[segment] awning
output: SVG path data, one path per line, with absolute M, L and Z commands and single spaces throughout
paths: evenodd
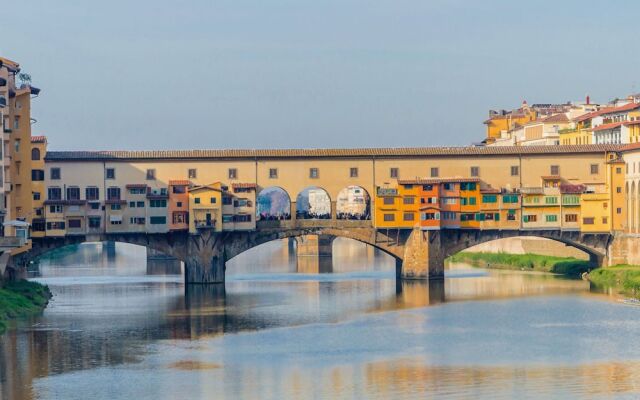
M 122 219 L 122 215 L 110 215 L 110 222 L 122 222 L 123 218 Z
M 11 221 L 4 222 L 3 225 L 4 226 L 23 227 L 28 227 L 31 225 L 27 222 L 18 220 L 9 220 Z

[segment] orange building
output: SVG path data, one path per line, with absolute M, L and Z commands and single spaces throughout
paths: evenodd
M 169 180 L 169 202 L 168 206 L 169 220 L 169 230 L 186 230 L 189 228 L 188 223 L 189 197 L 188 192 L 191 182 L 187 180 Z

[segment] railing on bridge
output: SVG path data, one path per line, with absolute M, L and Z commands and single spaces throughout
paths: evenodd
M 256 222 L 256 230 L 295 229 L 328 228 L 371 228 L 373 225 L 371 220 L 353 220 L 331 219 L 297 219 L 293 220 L 260 220 Z

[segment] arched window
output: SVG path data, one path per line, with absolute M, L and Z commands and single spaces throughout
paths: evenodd
M 33 148 L 31 151 L 31 160 L 40 160 L 41 156 L 40 151 L 38 148 Z

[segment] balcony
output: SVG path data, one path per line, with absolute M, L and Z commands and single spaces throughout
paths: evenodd
M 523 194 L 534 194 L 539 195 L 544 194 L 544 188 L 542 187 L 524 187 L 520 189 L 520 192 Z
M 194 220 L 194 224 L 197 229 L 215 229 L 216 227 L 216 220 Z

